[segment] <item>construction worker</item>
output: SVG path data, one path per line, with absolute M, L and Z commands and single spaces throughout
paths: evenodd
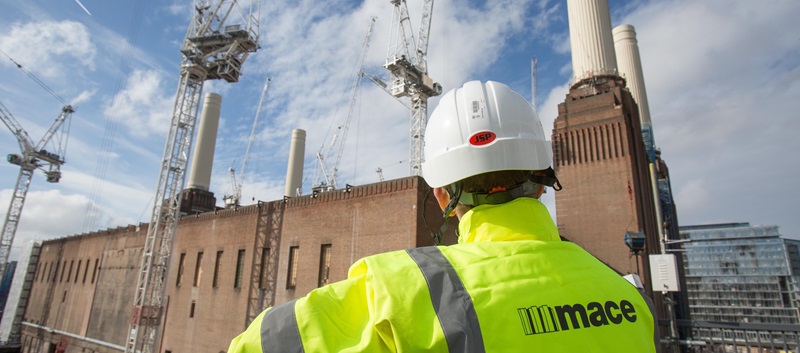
M 545 206 L 538 200 L 546 186 L 561 188 L 551 167 L 551 153 L 538 117 L 526 100 L 501 83 L 472 81 L 443 95 L 427 126 L 425 140 L 426 161 L 422 165 L 423 178 L 431 187 L 446 217 L 458 216 L 458 245 L 425 247 L 370 256 L 357 261 L 350 269 L 346 280 L 318 288 L 304 297 L 266 310 L 258 316 L 246 331 L 232 341 L 228 353 L 249 352 L 656 352 L 654 320 L 646 301 L 631 284 L 576 245 L 562 240 Z

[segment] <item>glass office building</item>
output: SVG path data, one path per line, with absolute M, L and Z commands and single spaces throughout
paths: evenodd
M 691 316 L 693 320 L 785 324 L 800 324 L 800 316 L 798 310 L 798 288 L 800 269 L 798 241 L 782 239 L 777 226 L 752 226 L 748 223 L 729 223 L 680 227 L 680 235 L 685 241 L 682 245 L 684 252 L 684 264 Z
M 728 223 L 680 227 L 681 241 L 690 314 L 692 320 L 710 322 L 721 322 L 784 325 L 800 325 L 800 314 L 798 302 L 798 285 L 800 278 L 800 241 L 782 238 L 777 226 L 752 226 L 748 223 Z M 694 337 L 701 338 L 712 333 L 705 330 L 695 330 Z

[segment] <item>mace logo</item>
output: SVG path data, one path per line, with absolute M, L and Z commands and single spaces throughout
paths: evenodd
M 590 302 L 585 305 L 580 304 L 553 306 L 544 305 L 525 308 L 518 308 L 518 310 L 524 333 L 530 335 L 584 328 L 597 327 L 615 324 L 620 324 L 624 321 L 636 322 L 637 318 L 636 312 L 630 301 L 622 300 L 618 303 L 611 301 L 607 301 L 603 304 L 596 302 Z

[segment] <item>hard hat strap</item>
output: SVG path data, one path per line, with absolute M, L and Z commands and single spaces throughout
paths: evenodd
M 518 186 L 508 190 L 488 194 L 486 193 L 473 193 L 463 192 L 458 202 L 465 205 L 474 206 L 489 204 L 494 205 L 508 202 L 520 197 L 528 196 L 535 192 L 539 184 L 527 180 Z
M 532 182 L 543 185 L 551 187 L 556 191 L 561 191 L 562 187 L 553 170 L 551 166 L 547 169 L 543 170 L 545 175 L 533 175 L 529 178 Z

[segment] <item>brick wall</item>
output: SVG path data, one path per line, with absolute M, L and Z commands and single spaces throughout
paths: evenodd
M 282 210 L 274 217 L 282 223 L 272 234 L 279 237 L 272 244 L 277 266 L 273 284 L 274 302 L 266 298 L 259 305 L 278 304 L 303 296 L 318 286 L 322 245 L 331 245 L 329 282 L 345 279 L 350 265 L 359 258 L 378 253 L 433 244 L 430 235 L 424 225 L 423 208 L 430 229 L 438 231 L 442 223 L 441 212 L 432 194 L 425 198 L 428 187 L 420 177 L 410 177 L 313 195 L 271 202 Z M 260 216 L 265 216 L 268 203 L 188 216 L 181 219 L 175 238 L 165 285 L 166 292 L 164 333 L 161 339 L 161 352 L 217 352 L 226 350 L 229 341 L 244 329 L 251 295 L 251 281 L 256 284 L 256 295 L 270 294 L 258 289 L 260 265 L 253 274 L 253 262 L 260 260 L 263 249 L 255 249 Z M 81 337 L 85 337 L 109 343 L 102 345 L 25 325 L 26 352 L 43 352 L 64 338 L 68 341 L 67 352 L 115 352 L 114 346 L 124 346 L 128 333 L 131 308 L 147 225 L 112 229 L 47 241 L 43 245 L 41 264 L 59 263 L 74 263 L 70 282 L 60 282 L 60 268 L 55 282 L 36 280 L 25 321 Z M 290 247 L 298 247 L 297 280 L 294 288 L 287 288 Z M 51 285 L 54 294 L 47 321 L 42 321 L 44 304 Z M 235 287 L 239 251 L 244 253 L 240 285 Z M 452 219 L 444 243 L 455 243 L 455 223 Z M 91 283 L 95 260 L 99 263 L 96 281 Z M 82 264 L 79 276 L 75 283 L 75 270 L 79 260 Z M 90 264 L 87 280 L 83 283 L 87 259 Z M 199 252 L 203 253 L 201 264 L 197 266 Z M 63 250 L 59 261 L 57 249 Z M 214 287 L 214 272 L 218 280 Z

